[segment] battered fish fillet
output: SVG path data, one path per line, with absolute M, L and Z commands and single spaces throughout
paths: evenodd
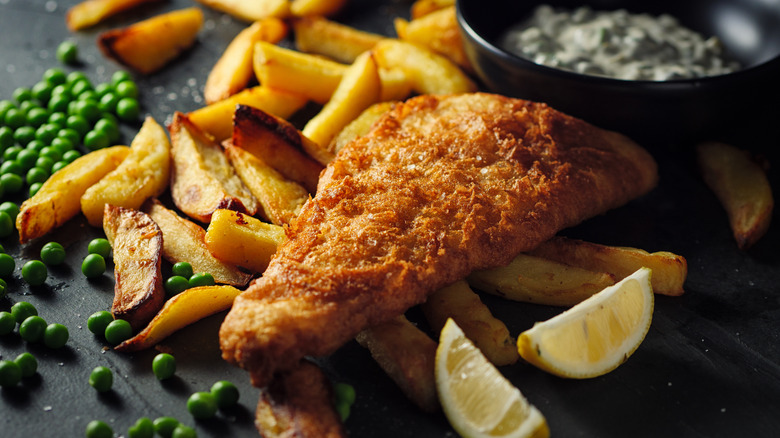
M 657 165 L 646 151 L 623 135 L 602 130 L 542 104 L 481 93 L 447 96 L 419 96 L 396 106 L 376 122 L 370 133 L 345 146 L 322 174 L 315 198 L 306 203 L 265 273 L 236 299 L 219 332 L 223 357 L 250 371 L 255 386 L 266 386 L 276 371 L 291 368 L 305 355 L 320 356 L 330 354 L 366 327 L 389 320 L 425 300 L 430 293 L 467 276 L 473 270 L 505 265 L 520 252 L 529 250 L 566 228 L 648 192 L 657 182 Z

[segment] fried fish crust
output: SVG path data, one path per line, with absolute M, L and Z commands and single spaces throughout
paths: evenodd
M 365 328 L 388 320 L 424 301 L 429 294 L 464 277 L 472 271 L 508 264 L 518 253 L 530 250 L 562 229 L 623 204 L 651 190 L 657 184 L 657 165 L 649 153 L 625 136 L 598 128 L 539 103 L 482 93 L 443 96 L 418 96 L 396 106 L 375 123 L 370 133 L 345 146 L 323 172 L 315 198 L 309 200 L 293 222 L 266 272 L 236 299 L 221 328 L 220 339 L 224 359 L 250 370 L 255 386 L 266 386 L 275 371 L 290 368 L 306 355 L 319 356 L 330 354 Z

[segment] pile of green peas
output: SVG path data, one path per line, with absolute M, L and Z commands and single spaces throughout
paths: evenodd
M 21 87 L 14 90 L 12 99 L 0 100 L 0 196 L 19 194 L 26 183 L 31 197 L 52 174 L 81 156 L 83 152 L 98 150 L 116 143 L 120 138 L 119 122 L 136 122 L 139 117 L 138 88 L 128 71 L 120 70 L 113 74 L 111 81 L 94 86 L 84 73 L 75 71 L 66 74 L 62 69 L 54 67 L 45 71 L 41 80 L 30 87 Z
M 178 294 L 189 288 L 201 286 L 210 286 L 215 284 L 215 280 L 211 274 L 203 272 L 193 273 L 193 269 L 190 263 L 186 262 L 177 262 L 172 267 L 172 275 L 165 281 L 164 286 L 167 295 L 170 297 Z

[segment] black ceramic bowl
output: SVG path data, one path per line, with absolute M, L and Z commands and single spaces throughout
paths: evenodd
M 756 120 L 757 116 L 780 106 L 780 0 L 548 0 L 544 1 L 508 0 L 457 0 L 457 12 L 467 54 L 478 76 L 487 88 L 502 94 L 548 103 L 555 108 L 599 126 L 643 138 L 664 139 L 669 141 L 711 139 L 725 130 L 741 130 L 744 123 Z M 698 79 L 676 80 L 662 82 L 621 80 L 580 74 L 540 65 L 505 51 L 497 45 L 504 30 L 528 18 L 540 3 L 568 9 L 588 4 L 593 10 L 609 11 L 623 8 L 633 13 L 669 14 L 677 18 L 681 24 L 706 36 L 714 35 L 721 39 L 727 51 L 742 64 L 743 69 L 734 73 Z

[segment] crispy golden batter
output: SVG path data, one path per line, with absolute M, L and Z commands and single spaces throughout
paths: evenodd
M 656 163 L 646 151 L 619 133 L 608 132 L 537 103 L 480 93 L 449 96 L 421 96 L 400 104 L 379 119 L 370 133 L 345 146 L 322 174 L 316 197 L 306 203 L 264 275 L 236 300 L 219 333 L 224 358 L 251 371 L 254 385 L 265 386 L 275 371 L 293 366 L 304 355 L 328 355 L 366 327 L 388 320 L 426 299 L 427 295 L 466 276 L 470 271 L 506 264 L 520 252 L 530 250 L 563 229 L 622 204 L 650 190 L 657 183 Z

